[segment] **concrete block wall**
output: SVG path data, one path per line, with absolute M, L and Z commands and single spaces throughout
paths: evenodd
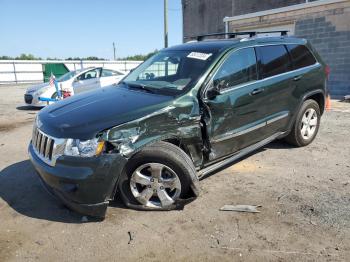
M 227 16 L 234 16 L 253 12 L 282 7 L 306 2 L 306 0 L 182 0 L 183 22 L 183 30 L 184 42 L 188 41 L 190 36 L 219 32 L 224 32 L 225 28 L 223 22 L 223 18 Z
M 330 90 L 333 97 L 338 97 L 350 94 L 350 28 L 341 28 L 336 23 L 341 19 L 331 19 L 334 15 L 347 17 L 347 25 L 350 27 L 350 7 L 347 9 L 340 9 L 335 11 L 334 14 L 328 15 L 321 14 L 314 17 L 298 20 L 295 25 L 295 33 L 297 36 L 307 38 L 320 54 L 326 63 L 330 66 L 331 72 L 329 82 Z
M 286 12 L 281 12 L 268 15 L 256 16 L 229 22 L 229 32 L 255 30 L 272 28 L 286 28 L 297 36 L 308 39 L 320 54 L 331 69 L 330 82 L 330 90 L 333 97 L 341 97 L 350 93 L 350 1 L 308 1 L 311 2 L 327 2 L 329 3 Z M 303 0 L 219 0 L 182 0 L 183 14 L 183 27 L 184 41 L 192 40 L 188 36 L 194 36 L 207 33 L 218 32 L 224 32 L 224 27 L 223 18 L 236 16 L 304 3 L 307 1 Z
M 59 63 L 60 64 L 62 63 L 71 71 L 89 67 L 103 67 L 107 69 L 118 70 L 127 73 L 132 69 L 138 66 L 142 61 L 83 61 L 61 60 L 56 61 L 50 60 L 0 60 L 0 84 L 23 83 L 39 83 L 44 81 L 44 77 L 43 68 L 45 64 Z
M 331 71 L 329 85 L 331 95 L 335 98 L 339 98 L 350 93 L 350 1 L 343 1 L 319 6 L 290 11 L 282 12 L 266 15 L 251 17 L 244 19 L 233 21 L 229 23 L 229 31 L 242 30 L 258 30 L 265 27 L 284 27 L 289 28 L 293 26 L 295 36 L 308 39 L 324 60 L 330 67 Z

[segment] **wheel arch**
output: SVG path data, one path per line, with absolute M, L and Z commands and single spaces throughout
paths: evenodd
M 284 134 L 279 137 L 279 139 L 286 137 L 290 132 L 296 120 L 296 118 L 303 104 L 306 100 L 311 99 L 315 100 L 318 104 L 320 108 L 320 111 L 321 115 L 322 115 L 325 109 L 325 102 L 326 100 L 325 95 L 325 91 L 321 89 L 317 89 L 306 93 L 300 100 L 298 105 L 297 106 L 290 122 L 289 123 L 287 130 Z
M 300 110 L 301 105 L 307 100 L 311 99 L 315 100 L 318 104 L 320 108 L 320 110 L 321 116 L 324 112 L 325 108 L 326 97 L 325 99 L 325 93 L 324 91 L 320 89 L 321 90 L 315 90 L 311 92 L 310 92 L 305 95 L 304 96 L 300 105 L 299 108 Z
M 192 201 L 197 198 L 200 192 L 199 184 L 199 180 L 196 171 L 193 166 L 194 173 L 189 177 L 190 181 L 190 188 L 188 193 L 185 198 L 177 200 L 171 207 L 163 209 L 155 209 L 158 210 L 166 210 L 179 209 L 183 209 L 184 205 Z M 193 161 L 190 155 L 182 148 L 186 148 L 182 146 L 181 140 L 175 137 L 170 137 L 172 138 L 168 138 L 155 140 L 134 151 L 127 159 L 129 161 L 139 152 L 143 149 L 149 146 L 154 146 L 155 144 L 164 142 L 172 145 L 181 150 L 184 154 L 188 156 L 189 160 L 193 165 Z M 123 194 L 122 190 L 119 189 L 119 184 L 124 180 L 119 180 L 123 178 L 121 176 L 116 183 L 113 191 L 111 195 L 110 199 L 114 199 L 119 194 Z M 129 202 L 130 203 L 125 203 L 127 206 L 138 210 L 154 210 L 150 207 L 141 206 L 137 206 Z M 123 168 L 122 175 L 127 169 L 128 161 Z M 121 195 L 122 199 L 124 197 Z

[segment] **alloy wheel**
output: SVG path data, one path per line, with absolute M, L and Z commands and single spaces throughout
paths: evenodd
M 181 184 L 180 180 L 178 176 L 172 169 L 167 166 L 163 164 L 157 163 L 149 163 L 142 165 L 135 170 L 131 176 L 130 181 L 130 188 L 133 195 L 138 202 L 148 207 L 162 208 L 170 206 L 174 203 L 181 193 Z
M 312 108 L 310 108 L 306 110 L 302 118 L 302 121 L 300 131 L 303 138 L 303 139 L 307 140 L 313 137 L 317 128 L 318 120 L 317 112 Z

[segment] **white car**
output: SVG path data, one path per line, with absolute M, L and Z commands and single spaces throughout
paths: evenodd
M 56 79 L 59 89 L 64 91 L 68 91 L 72 95 L 87 91 L 94 89 L 99 88 L 118 83 L 126 75 L 122 72 L 117 70 L 113 70 L 107 69 L 100 67 L 96 67 L 92 68 L 88 68 L 69 72 Z M 44 83 L 37 85 L 33 86 L 27 89 L 24 98 L 26 105 L 30 106 L 34 106 L 41 107 L 46 106 L 48 102 L 39 100 L 39 97 L 44 98 L 56 98 L 57 94 L 55 86 L 50 86 L 49 83 Z

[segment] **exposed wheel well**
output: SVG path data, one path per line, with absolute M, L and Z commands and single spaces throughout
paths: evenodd
M 192 159 L 188 149 L 187 148 L 184 144 L 182 144 L 180 139 L 176 138 L 169 138 L 171 139 L 166 139 L 162 141 L 170 143 L 178 147 L 182 150 Z
M 320 112 L 322 116 L 323 113 L 325 108 L 325 99 L 323 94 L 321 93 L 317 93 L 312 95 L 308 97 L 307 98 L 307 99 L 311 99 L 315 100 L 318 104 L 320 108 Z

